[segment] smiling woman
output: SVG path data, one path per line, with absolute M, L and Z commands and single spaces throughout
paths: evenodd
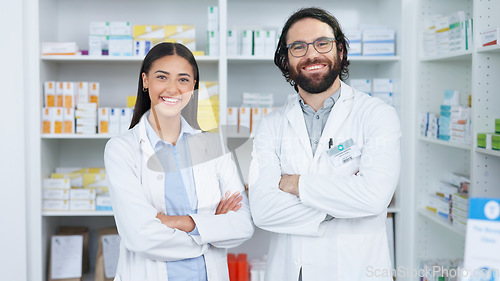
M 143 61 L 140 73 L 137 98 L 130 130 L 124 134 L 113 138 L 107 143 L 104 156 L 108 182 L 116 223 L 121 239 L 121 247 L 118 267 L 115 280 L 194 280 L 198 281 L 215 280 L 229 280 L 227 264 L 226 249 L 235 247 L 251 237 L 254 229 L 250 214 L 248 201 L 230 153 L 214 153 L 221 142 L 217 135 L 201 132 L 197 122 L 197 112 L 199 77 L 199 70 L 193 55 L 185 46 L 175 43 L 160 43 L 150 50 Z

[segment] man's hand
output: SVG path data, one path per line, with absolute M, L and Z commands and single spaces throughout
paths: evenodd
M 196 226 L 195 222 L 194 221 L 190 216 L 186 215 L 177 216 L 173 215 L 167 215 L 163 213 L 157 213 L 156 219 L 157 217 L 161 222 L 163 224 L 170 228 L 174 229 L 175 228 L 185 232 L 189 232 L 193 231 Z
M 227 191 L 224 198 L 221 200 L 216 210 L 216 215 L 222 214 L 226 214 L 230 211 L 238 211 L 242 205 L 240 203 L 242 199 L 242 197 L 239 192 L 235 192 L 234 194 L 229 197 L 231 191 Z
M 299 196 L 298 191 L 299 179 L 300 175 L 283 175 L 279 183 L 279 187 L 282 191 L 293 194 L 294 195 Z

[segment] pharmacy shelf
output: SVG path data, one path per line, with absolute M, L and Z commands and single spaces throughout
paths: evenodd
M 500 52 L 500 45 L 491 45 L 493 46 L 480 47 L 476 48 L 477 52 L 484 53 L 491 53 Z
M 500 151 L 496 150 L 480 148 L 475 148 L 475 152 L 481 153 L 484 154 L 493 156 L 500 157 Z
M 455 233 L 465 237 L 465 231 L 453 226 L 451 222 L 450 222 L 446 219 L 437 215 L 437 214 L 425 209 L 419 209 L 418 212 L 420 215 L 430 220 L 447 229 L 450 230 Z
M 68 62 L 142 62 L 145 57 L 139 56 L 95 56 L 73 55 L 42 55 L 41 59 L 45 61 Z M 195 56 L 196 60 L 199 62 L 218 62 L 220 57 L 213 56 Z
M 431 56 L 423 58 L 421 56 L 420 61 L 425 62 L 432 62 L 437 61 L 435 62 L 448 61 L 463 61 L 472 60 L 472 50 L 466 50 L 468 51 L 455 52 L 443 55 Z
M 458 143 L 454 142 L 446 141 L 438 139 L 429 138 L 423 137 L 419 137 L 419 140 L 430 143 L 437 144 L 450 147 L 467 150 L 471 150 L 471 145 L 467 144 Z
M 350 56 L 347 60 L 354 62 L 396 62 L 401 60 L 400 56 Z M 261 56 L 232 56 L 228 57 L 228 62 L 235 62 L 256 61 L 273 61 L 275 57 Z
M 109 139 L 115 136 L 117 136 L 113 134 L 92 134 L 94 135 L 88 134 L 42 134 L 42 139 Z
M 48 217 L 63 217 L 70 216 L 68 217 L 81 216 L 114 216 L 113 211 L 44 211 L 43 210 L 42 215 Z

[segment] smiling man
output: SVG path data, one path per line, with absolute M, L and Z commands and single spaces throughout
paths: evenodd
M 285 24 L 279 41 L 274 60 L 286 79 L 295 89 L 298 95 L 281 108 L 264 117 L 255 134 L 249 180 L 251 212 L 256 225 L 273 233 L 270 244 L 266 280 L 277 281 L 322 281 L 393 280 L 388 277 L 371 277 L 368 269 L 390 269 L 391 265 L 385 223 L 388 205 L 398 183 L 400 168 L 400 124 L 395 110 L 380 100 L 351 88 L 342 81 L 348 78 L 347 42 L 335 17 L 320 8 L 304 8 L 292 15 Z

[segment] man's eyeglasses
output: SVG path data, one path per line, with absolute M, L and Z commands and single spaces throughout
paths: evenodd
M 304 56 L 307 52 L 308 50 L 308 46 L 311 44 L 313 45 L 315 50 L 319 53 L 327 53 L 331 51 L 333 47 L 333 42 L 336 42 L 335 38 L 323 37 L 317 39 L 313 42 L 312 43 L 307 43 L 302 41 L 298 41 L 291 43 L 285 46 L 290 50 L 291 55 L 295 57 L 300 57 Z

